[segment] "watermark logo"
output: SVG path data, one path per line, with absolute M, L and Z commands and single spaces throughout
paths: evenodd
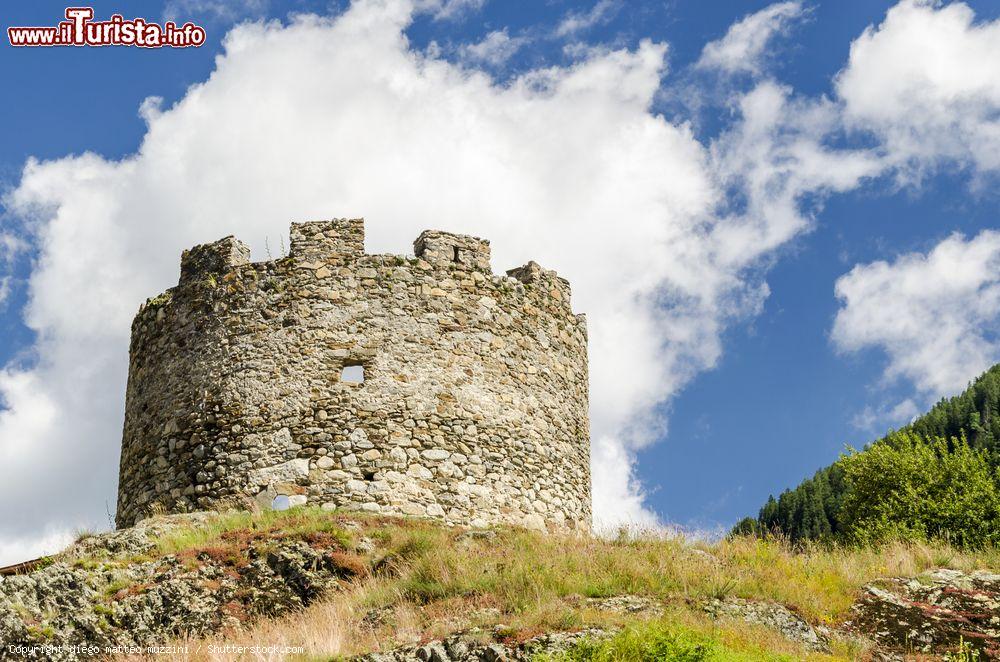
M 93 46 L 131 46 L 143 48 L 175 48 L 198 47 L 205 43 L 206 33 L 204 27 L 188 22 L 179 27 L 174 21 L 167 21 L 163 25 L 141 18 L 125 19 L 121 14 L 113 14 L 108 21 L 94 21 L 94 10 L 90 7 L 67 7 L 65 11 L 65 21 L 61 21 L 55 26 L 13 26 L 6 29 L 11 46 L 20 47 Z
M 201 653 L 203 646 L 197 645 L 193 650 L 188 644 L 146 645 L 102 645 L 86 644 L 9 644 L 4 647 L 12 659 L 68 659 L 120 656 L 166 656 L 170 659 L 189 659 L 193 655 Z M 257 643 L 249 645 L 225 644 L 208 644 L 207 650 L 210 655 L 237 656 L 270 659 L 283 659 L 292 655 L 303 655 L 306 647 L 277 644 Z

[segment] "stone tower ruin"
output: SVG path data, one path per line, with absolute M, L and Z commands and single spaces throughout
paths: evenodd
M 489 241 L 430 230 L 416 238 L 413 256 L 365 255 L 362 219 L 292 224 L 289 256 L 253 264 L 248 247 L 232 236 L 183 252 L 179 285 L 145 303 L 133 322 L 116 524 L 127 527 L 148 514 L 284 503 L 430 517 L 466 526 L 508 523 L 546 530 L 589 529 L 591 518 L 586 330 L 584 316 L 572 314 L 569 282 L 531 262 L 500 277 L 491 273 Z

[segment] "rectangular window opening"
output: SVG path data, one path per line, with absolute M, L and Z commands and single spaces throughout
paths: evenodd
M 457 263 L 461 263 L 462 262 L 460 252 L 460 248 L 456 246 L 452 249 L 454 250 L 453 257 L 453 261 Z
M 347 365 L 343 367 L 341 375 L 341 381 L 343 382 L 359 384 L 363 383 L 365 379 L 365 373 L 364 366 L 359 364 Z

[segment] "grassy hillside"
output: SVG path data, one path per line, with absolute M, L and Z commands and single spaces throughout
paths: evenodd
M 849 487 L 842 464 L 836 463 L 818 471 L 794 489 L 786 490 L 777 498 L 773 496 L 762 506 L 756 518 L 747 518 L 736 526 L 739 532 L 761 531 L 780 534 L 794 541 L 831 539 L 844 540 L 849 532 L 841 510 Z M 900 431 L 923 440 L 965 438 L 971 448 L 982 453 L 988 465 L 995 471 L 1000 464 L 1000 364 L 979 376 L 961 395 L 939 401 L 933 408 Z M 892 435 L 888 435 L 875 443 L 888 443 Z
M 862 639 L 833 632 L 828 655 L 810 651 L 770 628 L 736 619 L 712 619 L 703 606 L 714 599 L 742 598 L 783 605 L 815 626 L 835 628 L 846 619 L 862 585 L 878 577 L 893 575 L 913 576 L 931 567 L 948 566 L 965 570 L 998 566 L 999 552 L 963 553 L 943 545 L 901 544 L 853 550 L 812 547 L 795 550 L 782 541 L 739 537 L 711 544 L 647 537 L 612 540 L 544 535 L 517 529 L 466 531 L 417 520 L 336 515 L 303 508 L 285 513 L 227 514 L 164 534 L 148 557 L 163 555 L 191 560 L 221 559 L 236 567 L 260 545 L 293 538 L 336 541 L 344 550 L 337 553 L 337 565 L 347 569 L 341 587 L 298 612 L 273 619 L 245 619 L 208 638 L 181 639 L 200 660 L 239 659 L 236 655 L 212 652 L 210 646 L 257 645 L 302 646 L 306 652 L 297 659 L 326 660 L 441 638 L 454 631 L 477 627 L 496 632 L 511 641 L 524 641 L 540 633 L 594 627 L 625 628 L 609 640 L 580 645 L 551 660 L 857 660 L 869 645 Z M 659 606 L 652 611 L 609 611 L 599 606 L 601 598 L 636 595 Z M 130 586 L 116 587 L 122 596 L 136 593 Z

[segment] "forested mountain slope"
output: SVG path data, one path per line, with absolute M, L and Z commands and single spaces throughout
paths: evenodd
M 794 489 L 786 490 L 776 499 L 772 495 L 760 510 L 757 519 L 746 518 L 737 525 L 736 530 L 742 532 L 757 530 L 783 534 L 795 541 L 842 537 L 846 532 L 845 523 L 841 521 L 841 509 L 848 486 L 846 482 L 842 464 L 835 463 L 818 471 Z M 972 448 L 983 452 L 990 467 L 995 470 L 1000 464 L 1000 363 L 979 377 L 960 395 L 939 401 L 933 408 L 900 431 L 925 440 L 937 438 L 950 439 L 964 437 Z M 888 435 L 878 442 L 887 442 Z

